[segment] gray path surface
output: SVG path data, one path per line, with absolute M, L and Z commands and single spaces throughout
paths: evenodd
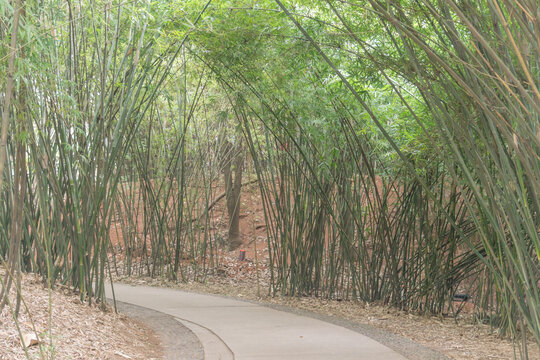
M 260 359 L 307 359 L 316 360 L 320 359 L 361 360 L 401 360 L 406 358 L 376 341 L 353 330 L 314 318 L 277 310 L 254 303 L 239 301 L 222 297 L 198 294 L 169 289 L 115 284 L 116 300 L 155 310 L 172 316 L 181 322 L 198 336 L 203 346 L 206 359 L 235 359 L 239 360 Z
M 184 360 L 204 360 L 204 350 L 198 336 L 190 329 L 179 322 L 169 315 L 143 307 L 117 301 L 117 310 L 122 313 L 142 322 L 154 330 L 159 337 L 163 345 L 164 355 L 165 359 Z

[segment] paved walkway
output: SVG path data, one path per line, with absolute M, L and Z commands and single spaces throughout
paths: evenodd
M 259 359 L 308 359 L 312 360 L 325 359 L 345 360 L 349 359 L 362 360 L 401 360 L 405 358 L 387 347 L 357 332 L 316 319 L 276 310 L 252 303 L 234 300 L 222 297 L 191 293 L 172 289 L 114 284 L 116 300 L 169 314 L 189 328 L 199 337 L 204 349 L 205 359 L 211 360 L 218 359 L 254 360 Z

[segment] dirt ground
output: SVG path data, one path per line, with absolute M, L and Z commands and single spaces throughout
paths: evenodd
M 78 296 L 67 290 L 53 290 L 50 297 L 48 290 L 34 275 L 24 275 L 21 290 L 23 301 L 17 323 L 15 322 L 11 312 L 12 307 L 6 306 L 0 314 L 0 359 L 10 360 L 27 359 L 17 327 L 23 335 L 36 335 L 40 343 L 28 348 L 28 356 L 32 359 L 126 359 L 161 359 L 163 356 L 161 344 L 154 332 L 145 325 L 120 314 L 115 314 L 109 307 L 107 312 L 100 310 L 98 306 L 81 303 Z M 12 290 L 10 298 L 14 301 L 16 295 Z M 49 304 L 53 310 L 49 313 Z
M 116 258 L 120 273 L 114 274 L 117 280 L 130 283 L 178 288 L 190 291 L 223 295 L 286 306 L 363 324 L 367 324 L 401 336 L 433 349 L 453 359 L 473 359 L 478 360 L 513 359 L 516 351 L 510 339 L 500 338 L 490 326 L 475 324 L 471 315 L 464 311 L 457 319 L 444 317 L 422 316 L 397 310 L 389 307 L 352 301 L 327 300 L 314 297 L 268 296 L 269 282 L 268 253 L 264 215 L 257 185 L 253 184 L 242 192 L 240 225 L 243 243 L 241 249 L 246 251 L 246 260 L 238 261 L 239 250 L 229 251 L 224 247 L 220 252 L 220 268 L 215 274 L 206 276 L 203 282 L 173 282 L 160 278 L 125 277 L 122 273 L 122 256 Z M 52 304 L 52 331 L 49 331 L 49 293 L 40 281 L 33 276 L 27 275 L 24 279 L 22 289 L 24 302 L 18 322 L 22 334 L 37 333 L 41 345 L 29 347 L 28 351 L 31 358 L 49 358 L 52 354 L 59 359 L 157 359 L 163 357 L 162 347 L 156 334 L 143 324 L 111 311 L 103 312 L 98 307 L 82 304 L 77 296 L 65 289 L 57 289 L 51 294 Z M 10 309 L 6 307 L 0 314 L 0 359 L 26 359 Z M 216 204 L 211 220 L 213 234 L 225 234 L 228 221 L 224 200 Z M 531 342 L 529 359 L 540 359 L 540 350 Z M 121 239 L 113 238 L 114 245 L 121 246 Z
M 385 306 L 349 301 L 328 300 L 312 297 L 268 296 L 270 272 L 267 264 L 269 260 L 263 209 L 256 183 L 242 190 L 240 225 L 243 244 L 239 250 L 228 251 L 225 247 L 219 251 L 221 265 L 216 274 L 207 276 L 203 282 L 173 282 L 160 278 L 156 279 L 136 277 L 123 277 L 120 270 L 117 280 L 134 284 L 173 287 L 191 291 L 223 295 L 269 303 L 283 305 L 373 326 L 406 338 L 433 349 L 453 359 L 496 360 L 520 358 L 511 340 L 499 337 L 489 326 L 475 323 L 470 310 L 472 304 L 467 303 L 454 305 L 465 307 L 458 318 L 417 315 L 401 311 Z M 226 234 L 228 220 L 224 199 L 214 207 L 210 224 L 214 233 Z M 540 352 L 535 343 L 531 342 L 529 359 L 540 359 Z M 238 260 L 240 250 L 246 250 L 246 260 L 242 261 Z M 123 263 L 120 257 L 119 264 Z

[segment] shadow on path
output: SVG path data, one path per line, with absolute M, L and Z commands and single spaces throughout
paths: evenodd
M 165 360 L 205 360 L 203 348 L 197 336 L 189 329 L 176 320 L 172 316 L 150 309 L 118 301 L 116 301 L 118 312 L 122 313 L 145 324 L 155 331 L 163 344 Z

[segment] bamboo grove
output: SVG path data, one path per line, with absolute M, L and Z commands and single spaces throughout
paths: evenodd
M 271 272 L 268 292 L 296 296 L 312 295 L 384 303 L 407 310 L 438 314 L 452 304 L 452 296 L 461 290 L 473 294 L 479 320 L 516 339 L 516 357 L 526 358 L 529 338 L 540 345 L 540 19 L 538 0 L 456 0 L 180 1 L 114 1 L 0 0 L 0 108 L 2 115 L 0 233 L 0 257 L 5 274 L 2 278 L 2 303 L 14 304 L 5 296 L 22 271 L 39 273 L 47 286 L 68 285 L 89 301 L 103 301 L 106 282 L 119 267 L 128 275 L 164 276 L 177 281 L 203 280 L 220 266 L 220 240 L 209 226 L 218 193 L 215 184 L 223 177 L 232 190 L 225 198 L 232 213 L 243 182 L 257 182 L 264 207 Z M 119 253 L 125 261 L 116 264 Z

